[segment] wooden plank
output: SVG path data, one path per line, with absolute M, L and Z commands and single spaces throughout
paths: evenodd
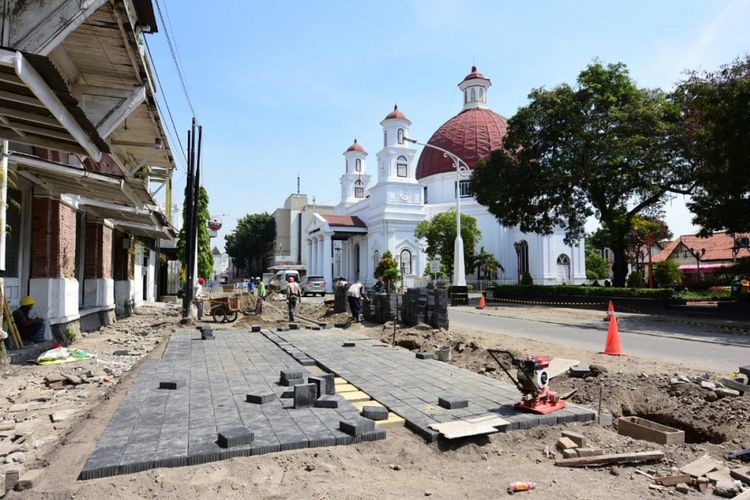
M 719 464 L 716 460 L 713 459 L 707 454 L 680 468 L 681 472 L 688 474 L 694 477 L 700 477 L 718 468 Z
M 685 432 L 681 430 L 654 422 L 644 418 L 628 416 L 629 417 L 620 417 L 617 422 L 617 426 L 618 434 L 628 436 L 636 439 L 649 441 L 661 444 L 684 444 L 685 440 Z
M 750 469 L 746 468 L 742 469 L 731 469 L 729 472 L 732 478 L 739 480 L 746 484 L 750 485 Z
M 617 454 L 608 454 L 590 457 L 581 457 L 557 460 L 554 465 L 558 466 L 578 467 L 632 463 L 639 463 L 655 461 L 661 461 L 664 457 L 664 453 L 660 451 L 649 451 L 644 452 Z
M 546 370 L 549 378 L 550 379 L 554 378 L 562 374 L 567 372 L 570 367 L 578 365 L 581 361 L 562 358 L 552 358 L 548 367 Z

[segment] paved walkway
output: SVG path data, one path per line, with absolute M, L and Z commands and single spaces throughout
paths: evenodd
M 520 394 L 514 386 L 432 359 L 417 359 L 414 353 L 402 348 L 394 348 L 370 338 L 357 337 L 337 329 L 319 331 L 264 332 L 267 336 L 286 350 L 296 353 L 300 351 L 317 362 L 320 367 L 343 378 L 406 420 L 407 426 L 429 441 L 437 439 L 438 433 L 429 428 L 430 424 L 447 422 L 494 413 L 508 421 L 508 425 L 497 429 L 503 431 L 575 421 L 592 421 L 596 415 L 593 411 L 571 404 L 565 409 L 546 415 L 521 413 L 512 406 L 520 400 Z M 452 396 L 468 400 L 468 408 L 446 410 L 438 405 L 438 398 Z M 344 342 L 354 342 L 354 347 L 344 347 Z
M 216 332 L 215 340 L 201 340 L 198 331 L 173 333 L 162 359 L 146 361 L 126 396 L 121 403 L 80 474 L 81 480 L 135 472 L 157 467 L 171 467 L 198 464 L 238 456 L 256 455 L 290 449 L 348 444 L 365 439 L 383 439 L 385 431 L 376 431 L 368 436 L 355 438 L 338 430 L 339 422 L 358 417 L 357 409 L 339 397 L 339 408 L 292 408 L 292 399 L 282 398 L 260 405 L 246 402 L 247 393 L 274 392 L 279 396 L 289 388 L 278 385 L 280 370 L 289 368 L 302 369 L 301 365 L 261 334 L 230 330 Z M 217 443 L 218 433 L 223 430 L 243 426 L 254 432 L 253 444 L 222 448 Z M 160 382 L 175 381 L 179 385 L 176 390 L 159 389 Z

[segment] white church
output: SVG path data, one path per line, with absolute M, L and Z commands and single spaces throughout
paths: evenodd
M 578 284 L 586 281 L 583 244 L 573 246 L 565 245 L 562 228 L 548 236 L 521 232 L 517 227 L 504 227 L 470 195 L 468 179 L 458 182 L 452 160 L 438 151 L 425 147 L 419 153 L 408 140 L 411 122 L 403 112 L 395 107 L 380 123 L 383 130 L 383 146 L 376 154 L 377 161 L 374 167 L 368 166 L 368 152 L 356 141 L 344 151 L 344 174 L 340 177 L 341 199 L 330 214 L 313 213 L 309 224 L 299 230 L 301 263 L 306 265 L 308 275 L 323 275 L 330 287 L 335 277 L 342 276 L 351 281 L 359 280 L 366 284 L 374 283 L 374 269 L 383 254 L 389 250 L 403 268 L 407 287 L 420 284 L 428 261 L 423 242 L 413 235 L 418 223 L 456 207 L 456 196 L 460 196 L 461 212 L 475 218 L 482 235 L 477 247 L 492 253 L 505 269 L 497 280 L 507 284 L 518 283 L 522 274 L 529 271 L 535 284 Z M 490 80 L 474 68 L 458 85 L 463 94 L 463 109 L 435 132 L 427 143 L 457 154 L 470 168 L 492 151 L 501 147 L 507 126 L 507 119 L 491 110 L 487 103 Z M 472 273 L 466 273 L 470 283 Z

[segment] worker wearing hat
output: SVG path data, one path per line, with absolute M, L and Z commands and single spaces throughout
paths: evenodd
M 35 304 L 35 300 L 30 296 L 25 296 L 20 299 L 20 307 L 15 310 L 12 315 L 15 324 L 22 338 L 25 343 L 40 343 L 44 341 L 45 324 L 43 319 L 39 318 L 31 318 L 29 315 L 32 309 Z
M 255 311 L 257 315 L 262 314 L 263 301 L 265 297 L 266 293 L 265 289 L 265 285 L 260 277 L 255 278 L 257 294 L 256 309 Z
M 205 281 L 202 277 L 198 277 L 197 282 L 194 287 L 193 301 L 196 307 L 197 313 L 197 319 L 202 321 L 203 311 L 203 285 Z

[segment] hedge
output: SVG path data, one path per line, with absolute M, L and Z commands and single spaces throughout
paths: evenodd
M 555 286 L 531 285 L 532 286 L 520 285 L 496 285 L 488 288 L 496 289 L 496 293 L 501 294 L 550 295 L 577 296 L 594 296 L 636 298 L 669 299 L 674 296 L 674 290 L 669 288 L 663 289 L 633 288 L 578 286 L 563 285 Z

